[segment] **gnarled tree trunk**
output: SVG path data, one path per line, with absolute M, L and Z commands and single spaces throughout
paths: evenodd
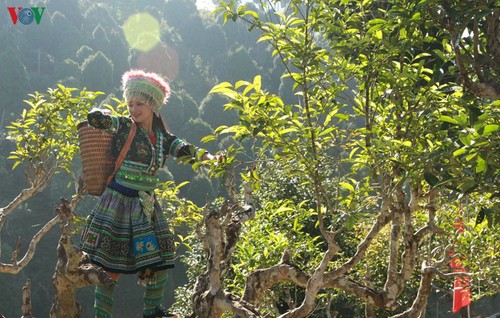
M 50 318 L 78 318 L 82 317 L 82 312 L 80 304 L 76 300 L 76 290 L 82 287 L 99 284 L 107 285 L 112 284 L 112 281 L 103 269 L 88 262 L 81 250 L 72 245 L 71 234 L 73 227 L 73 205 L 62 197 L 61 204 L 56 209 L 60 216 L 60 224 L 62 232 L 59 241 L 57 249 L 57 259 L 56 269 L 53 278 L 53 282 L 56 292 L 50 312 Z
M 208 257 L 207 271 L 198 277 L 192 297 L 193 303 L 193 314 L 189 317 L 210 318 L 215 318 L 220 317 L 226 312 L 232 312 L 235 317 L 261 317 L 255 307 L 242 299 L 225 291 L 222 282 L 229 267 L 232 253 L 238 240 L 242 223 L 252 217 L 254 213 L 253 206 L 245 206 L 239 211 L 239 207 L 232 205 L 225 204 L 219 209 L 212 209 L 206 212 L 202 221 L 197 228 L 198 237 L 203 240 L 205 251 Z

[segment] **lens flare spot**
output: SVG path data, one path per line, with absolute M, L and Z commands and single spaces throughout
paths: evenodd
M 146 52 L 155 47 L 160 41 L 160 24 L 153 16 L 148 13 L 138 13 L 130 16 L 125 22 L 123 26 L 126 41 L 131 48 Z
M 156 46 L 148 52 L 141 52 L 137 60 L 137 66 L 141 69 L 161 74 L 167 78 L 170 82 L 176 78 L 179 71 L 179 61 L 178 52 L 172 47 L 164 43 L 163 43 Z

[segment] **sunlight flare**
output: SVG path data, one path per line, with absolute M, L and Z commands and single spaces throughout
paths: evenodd
M 130 47 L 142 51 L 148 51 L 156 46 L 160 41 L 160 25 L 156 18 L 147 13 L 138 13 L 130 16 L 124 23 L 123 28 L 126 40 Z

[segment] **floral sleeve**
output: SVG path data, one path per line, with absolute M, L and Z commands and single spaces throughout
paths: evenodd
M 198 153 L 201 149 L 190 144 L 169 133 L 168 132 L 165 139 L 164 148 L 165 154 L 166 156 L 170 155 L 180 159 L 188 159 L 192 162 L 195 161 Z
M 88 114 L 87 118 L 90 125 L 96 128 L 105 130 L 113 133 L 117 131 L 120 127 L 125 119 L 124 117 L 120 117 L 104 114 L 100 111 L 96 110 L 98 111 L 93 111 Z

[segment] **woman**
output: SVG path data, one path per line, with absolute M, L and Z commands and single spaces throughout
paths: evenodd
M 154 190 L 159 181 L 155 173 L 163 166 L 167 156 L 206 160 L 221 159 L 206 152 L 200 156 L 198 148 L 184 142 L 168 132 L 159 113 L 161 106 L 166 103 L 170 95 L 170 86 L 157 74 L 132 69 L 122 76 L 122 87 L 124 99 L 127 103 L 130 117 L 118 117 L 105 114 L 101 111 L 92 111 L 87 115 L 90 126 L 115 133 L 114 152 L 119 153 L 125 142 L 133 124 L 138 128 L 125 158 L 113 180 L 105 190 L 89 217 L 88 222 L 82 234 L 82 250 L 89 255 L 92 262 L 104 268 L 115 282 L 113 286 L 97 286 L 95 292 L 95 317 L 112 317 L 113 291 L 120 274 L 138 273 L 141 284 L 145 286 L 144 303 L 144 317 L 176 317 L 162 310 L 164 289 L 167 282 L 167 269 L 173 267 L 174 255 L 174 247 L 173 236 L 154 194 Z

